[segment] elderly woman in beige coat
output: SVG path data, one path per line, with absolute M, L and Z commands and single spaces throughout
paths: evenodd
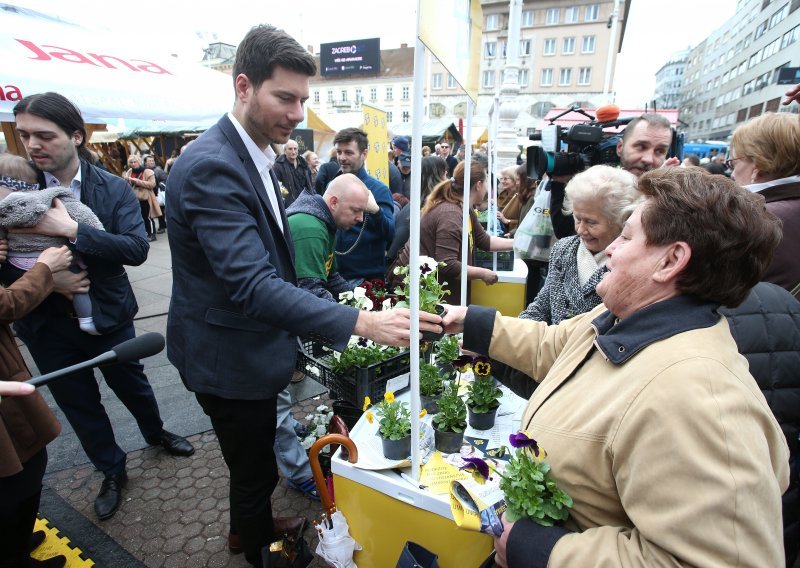
M 464 331 L 464 348 L 493 357 L 542 380 L 525 409 L 520 425 L 546 450 L 553 478 L 575 501 L 565 526 L 545 527 L 523 519 L 510 523 L 503 517 L 504 533 L 495 540 L 498 565 L 511 567 L 654 566 L 783 566 L 781 496 L 789 481 L 788 447 L 782 432 L 737 347 L 719 307 L 739 305 L 765 272 L 781 234 L 779 220 L 766 209 L 763 198 L 738 187 L 733 181 L 692 168 L 661 168 L 641 175 L 638 188 L 646 198 L 627 221 L 620 236 L 608 246 L 608 271 L 596 289 L 604 303 L 587 313 L 554 325 L 505 317 L 486 307 L 450 307 L 444 320 L 448 333 Z

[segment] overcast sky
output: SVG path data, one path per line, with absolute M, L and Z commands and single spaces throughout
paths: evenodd
M 111 4 L 106 0 L 0 0 L 12 4 L 22 5 L 56 16 L 123 34 L 133 34 L 151 47 L 162 45 L 170 52 L 191 59 L 201 59 L 203 47 L 214 40 L 236 45 L 251 26 L 260 23 L 271 23 L 288 31 L 304 45 L 313 45 L 316 51 L 320 43 L 380 36 L 382 48 L 399 47 L 402 42 L 413 46 L 416 31 L 415 4 L 409 1 L 367 0 L 338 0 L 329 3 L 318 0 L 263 0 L 259 3 L 252 0 L 225 0 L 213 3 L 175 0 L 141 0 L 134 2 Z M 693 0 L 676 0 L 666 3 L 649 0 L 633 0 L 614 85 L 617 95 L 617 103 L 624 107 L 641 106 L 652 97 L 655 82 L 654 74 L 674 52 L 696 44 L 733 15 L 736 0 L 715 0 L 708 2 Z

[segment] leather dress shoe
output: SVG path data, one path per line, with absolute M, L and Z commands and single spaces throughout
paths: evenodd
M 304 517 L 273 517 L 274 538 L 281 539 L 285 534 L 291 536 L 299 536 L 307 527 L 307 519 Z M 229 532 L 227 537 L 228 543 L 228 548 L 231 554 L 235 555 L 243 552 L 241 537 L 238 533 Z
M 124 471 L 118 474 L 107 475 L 101 485 L 101 489 L 95 500 L 94 506 L 96 514 L 100 520 L 105 520 L 113 516 L 121 504 L 122 489 L 126 484 L 128 479 L 126 471 Z
M 152 438 L 146 439 L 147 443 L 151 445 L 160 445 L 168 452 L 173 455 L 182 456 L 191 456 L 195 451 L 194 447 L 185 438 L 169 432 L 164 429 L 157 438 Z
M 158 234 L 162 234 L 166 232 L 166 228 L 162 227 L 162 228 L 157 229 L 156 233 Z
M 34 558 L 30 558 L 28 566 L 38 568 L 62 568 L 66 566 L 67 558 L 63 555 L 59 555 L 43 560 L 39 560 Z
M 38 530 L 33 532 L 31 536 L 30 547 L 30 551 L 32 552 L 42 544 L 46 539 L 46 534 L 44 530 Z

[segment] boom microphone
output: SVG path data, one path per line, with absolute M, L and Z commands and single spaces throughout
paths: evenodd
M 159 333 L 151 332 L 131 339 L 117 345 L 113 349 L 90 360 L 80 363 L 30 379 L 26 382 L 37 387 L 42 386 L 56 379 L 71 375 L 81 371 L 96 367 L 142 359 L 156 354 L 162 351 L 165 345 L 165 338 Z

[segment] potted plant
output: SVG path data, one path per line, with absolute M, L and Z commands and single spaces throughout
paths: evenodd
M 442 262 L 438 262 L 428 256 L 419 256 L 420 267 L 419 288 L 419 310 L 430 313 L 442 314 L 444 310 L 441 303 L 445 295 L 450 294 L 449 290 L 443 289 L 447 282 L 440 282 L 438 278 L 438 269 L 446 264 Z M 396 287 L 395 292 L 398 300 L 395 306 L 409 308 L 408 299 L 410 295 L 410 266 L 399 266 L 394 269 L 394 274 L 403 276 L 403 281 L 401 286 Z M 423 341 L 435 341 L 441 339 L 445 333 L 438 333 L 423 331 L 421 336 Z
M 444 453 L 454 453 L 459 451 L 463 442 L 463 437 L 467 422 L 467 412 L 465 403 L 458 393 L 459 383 L 450 383 L 445 389 L 438 402 L 439 411 L 433 418 L 435 441 L 435 448 Z
M 468 410 L 470 427 L 480 430 L 487 430 L 493 427 L 502 392 L 495 384 L 491 376 L 491 365 L 489 359 L 485 357 L 480 356 L 473 358 L 472 367 L 474 374 L 474 379 L 468 388 L 468 394 L 466 402 Z
M 393 392 L 387 391 L 384 395 L 384 399 L 375 406 L 377 416 L 379 420 L 379 434 L 382 440 L 382 446 L 384 455 L 387 459 L 402 460 L 410 456 L 411 446 L 411 432 L 410 411 L 407 403 L 396 400 Z M 364 409 L 368 421 L 371 425 L 376 417 L 369 409 L 372 405 L 370 398 L 365 396 Z M 420 414 L 420 418 L 426 414 L 425 409 Z
M 437 399 L 442 392 L 444 385 L 438 366 L 424 362 L 420 364 L 419 381 L 421 404 L 424 409 L 430 414 L 434 414 L 438 411 L 437 404 Z
M 437 365 L 443 378 L 447 380 L 451 380 L 455 378 L 455 370 L 452 364 L 453 360 L 457 359 L 459 355 L 458 335 L 446 335 L 434 344 L 434 351 Z

